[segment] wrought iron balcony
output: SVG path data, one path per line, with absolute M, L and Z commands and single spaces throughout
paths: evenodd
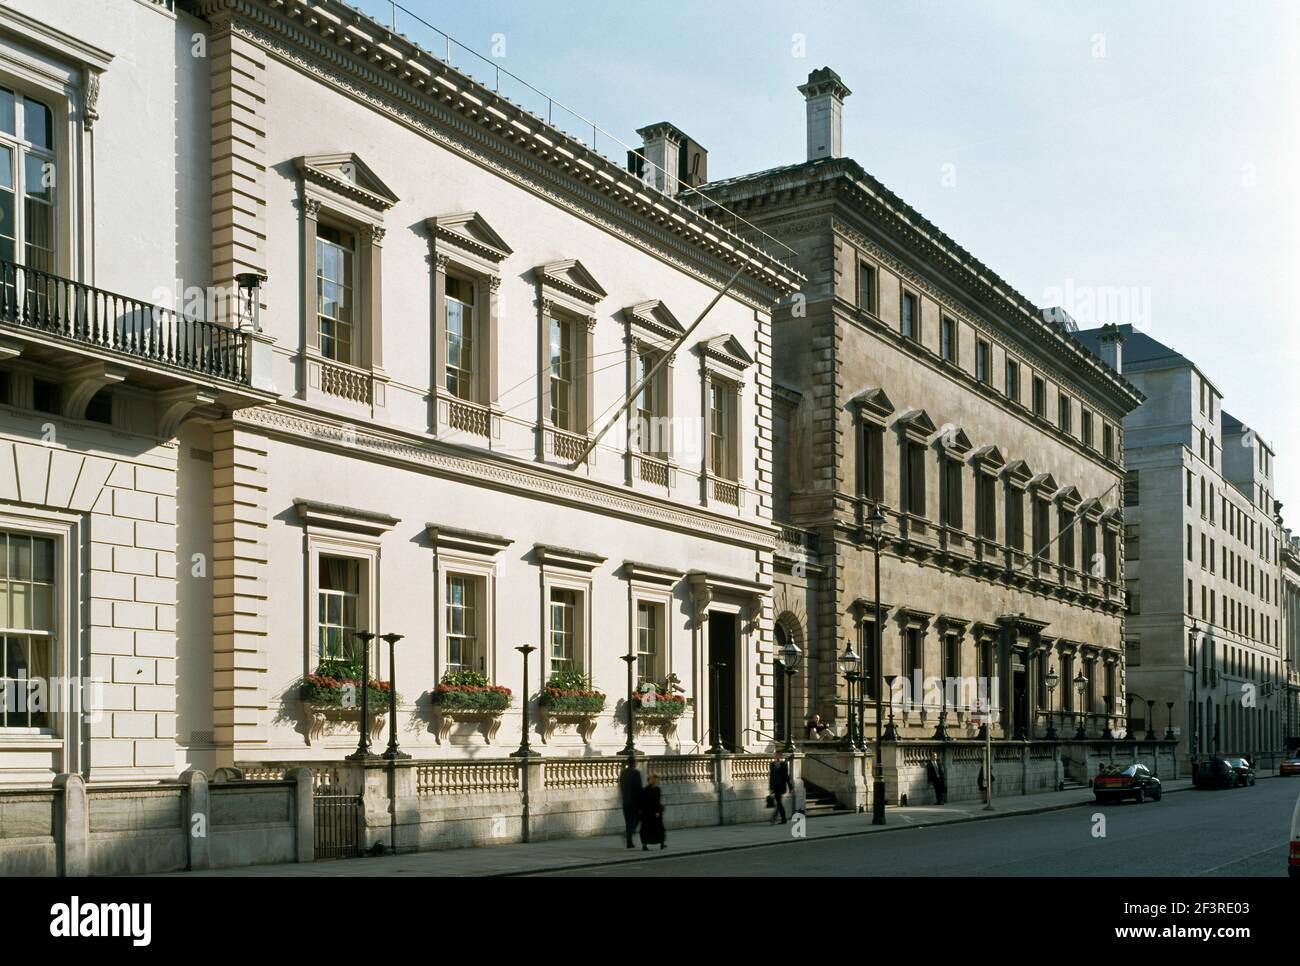
M 176 311 L 79 283 L 79 282 L 0 259 L 0 329 L 7 326 L 82 347 L 138 360 L 142 363 L 247 386 L 251 384 L 245 332 L 203 320 L 188 318 Z

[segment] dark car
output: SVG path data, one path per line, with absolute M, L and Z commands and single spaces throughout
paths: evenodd
M 1236 773 L 1237 785 L 1242 786 L 1253 786 L 1256 782 L 1255 771 L 1252 764 L 1246 758 L 1233 757 L 1225 759 Z
M 1300 754 L 1296 754 L 1281 763 L 1279 767 L 1279 776 L 1300 776 Z
M 1149 798 L 1158 802 L 1162 796 L 1161 782 L 1143 764 L 1135 763 L 1125 767 L 1117 765 L 1103 766 L 1093 782 L 1094 795 L 1098 804 L 1132 797 L 1139 804 Z
M 1193 783 L 1196 788 L 1209 789 L 1235 788 L 1239 780 L 1237 772 L 1224 758 L 1214 757 L 1193 763 Z

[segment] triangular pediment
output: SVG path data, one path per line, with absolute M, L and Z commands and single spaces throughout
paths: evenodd
M 1006 466 L 1004 471 L 1006 476 L 1010 479 L 1023 484 L 1028 484 L 1034 475 L 1024 459 L 1015 459 Z
M 754 360 L 737 337 L 732 334 L 725 334 L 701 341 L 698 345 L 707 358 L 723 363 L 736 370 L 744 370 L 753 364 Z
M 627 320 L 633 325 L 647 331 L 652 335 L 660 338 L 675 340 L 684 334 L 684 327 L 661 300 L 648 300 L 625 308 L 624 313 Z
M 906 412 L 899 417 L 895 424 L 902 430 L 910 435 L 927 439 L 937 431 L 937 427 L 926 411 L 913 409 Z
M 1078 489 L 1072 485 L 1066 485 L 1059 490 L 1056 495 L 1056 499 L 1062 504 L 1076 506 L 1079 504 L 1081 498 Z
M 947 423 L 939 433 L 939 441 L 946 451 L 963 455 L 970 452 L 973 444 L 962 428 Z
M 345 196 L 381 213 L 396 204 L 399 199 L 375 173 L 371 168 L 354 153 L 347 153 L 304 156 L 295 159 L 295 165 L 305 179 L 326 189 Z
M 894 414 L 895 407 L 883 388 L 878 387 L 866 390 L 853 397 L 851 403 L 863 410 L 882 419 Z
M 1036 489 L 1049 496 L 1055 493 L 1059 489 L 1059 485 L 1051 473 L 1041 473 L 1034 476 L 1030 481 L 1030 487 Z
M 1004 466 L 1006 461 L 1003 455 L 995 445 L 986 445 L 976 450 L 972 455 L 972 460 L 983 468 L 991 470 L 997 470 Z
M 426 226 L 436 239 L 461 248 L 498 264 L 512 253 L 512 249 L 479 213 L 471 211 L 437 216 L 426 220 Z
M 540 282 L 589 303 L 594 304 L 606 297 L 607 293 L 577 258 L 552 262 L 536 267 L 535 272 Z

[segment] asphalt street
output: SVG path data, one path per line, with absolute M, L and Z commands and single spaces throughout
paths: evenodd
M 1291 817 L 1300 791 L 1300 779 L 1266 779 L 1253 787 L 1216 791 L 1186 791 L 1166 796 L 1159 802 L 1089 805 L 1052 812 L 877 834 L 758 847 L 698 856 L 667 857 L 640 863 L 549 874 L 605 876 L 1062 876 L 1285 876 Z

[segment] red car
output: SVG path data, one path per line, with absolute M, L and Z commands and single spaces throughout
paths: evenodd
M 1291 776 L 1300 775 L 1300 753 L 1280 763 L 1279 776 Z

